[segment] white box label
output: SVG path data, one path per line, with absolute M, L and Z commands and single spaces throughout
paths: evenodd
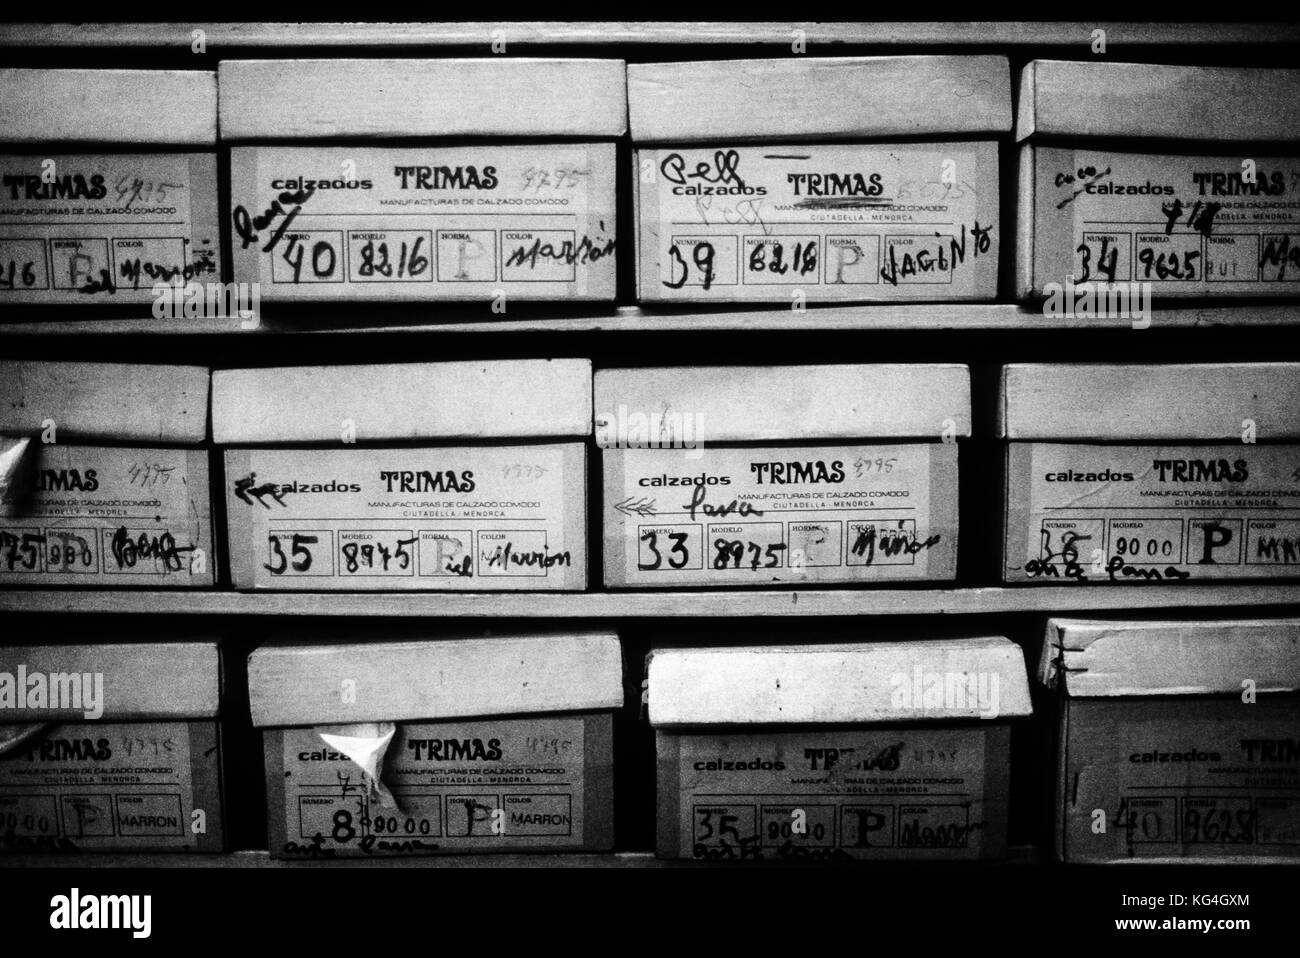
M 1047 282 L 1063 285 L 1072 274 L 1074 283 L 1150 283 L 1157 295 L 1210 296 L 1237 294 L 1294 296 L 1300 287 L 1300 208 L 1295 199 L 1300 186 L 1300 163 L 1294 158 L 1242 155 L 1195 157 L 1048 149 L 1036 151 L 1035 287 L 1039 292 Z
M 1190 579 L 1295 576 L 1300 568 L 1300 445 L 1143 446 L 1012 443 L 1009 464 L 1006 580 L 1059 583 L 1084 582 L 1180 581 Z
M 50 156 L 0 156 L 0 303 L 152 302 L 154 283 L 215 282 L 220 280 L 215 156 L 195 154 L 57 154 Z
M 232 239 L 237 281 L 260 281 L 263 299 L 491 300 L 503 293 L 509 298 L 613 300 L 615 293 L 614 145 L 551 145 L 402 148 L 301 147 L 287 148 L 253 147 L 232 149 Z
M 212 548 L 207 452 L 202 450 L 76 446 L 33 443 L 21 480 L 18 514 L 0 517 L 0 584 L 155 588 L 209 586 L 214 582 L 216 560 Z
M 697 456 L 678 450 L 633 449 L 604 451 L 606 574 L 607 585 L 676 586 L 951 578 L 955 573 L 957 453 L 955 444 L 914 443 L 883 446 L 774 447 L 708 447 Z
M 639 202 L 639 282 L 641 299 L 705 302 L 760 301 L 791 303 L 798 290 L 809 301 L 993 298 L 998 247 L 996 150 L 988 143 L 879 145 L 875 146 L 787 145 L 639 150 L 637 154 Z
M 586 585 L 585 496 L 585 449 L 578 443 L 516 446 L 307 450 L 228 450 L 226 472 L 232 577 L 238 587 L 292 590 L 576 590 Z

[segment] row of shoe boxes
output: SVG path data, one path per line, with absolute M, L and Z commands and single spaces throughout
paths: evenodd
M 647 659 L 645 697 L 657 755 L 657 852 L 661 857 L 702 860 L 989 859 L 1006 854 L 1009 778 L 1023 771 L 1009 759 L 1011 726 L 1033 712 L 1022 648 L 1002 636 L 808 645 L 793 636 L 790 645 L 655 649 Z M 252 724 L 263 731 L 269 852 L 285 859 L 502 851 L 595 851 L 612 849 L 616 763 L 612 719 L 625 705 L 620 639 L 604 632 L 390 640 L 379 631 L 343 641 L 278 640 L 256 648 L 247 662 Z M 1300 861 L 1300 620 L 1146 622 L 1057 619 L 1048 622 L 1039 671 L 1047 710 L 1060 709 L 1054 810 L 1056 855 L 1066 861 Z M 0 771 L 0 851 L 221 850 L 228 819 L 222 796 L 221 657 L 215 641 L 0 648 Z
M 1000 221 L 999 140 L 1014 128 L 1009 60 L 999 56 L 904 56 L 632 64 L 613 59 L 247 60 L 221 62 L 219 72 L 0 69 L 0 303 L 153 302 L 155 284 L 219 281 L 258 284 L 260 301 L 416 300 L 615 300 L 615 255 L 628 247 L 616 227 L 617 142 L 631 130 L 637 296 L 643 302 L 991 301 L 997 296 L 998 259 L 1011 226 Z M 1158 296 L 1291 296 L 1300 281 L 1300 216 L 1296 209 L 1300 70 L 1037 60 L 1021 69 L 1014 122 L 1019 178 L 1015 228 L 1016 296 L 1034 299 L 1070 282 L 1147 282 Z M 230 209 L 219 205 L 217 145 L 230 146 Z M 1157 154 L 1134 148 L 1132 137 L 1177 144 Z M 223 272 L 221 219 L 227 220 L 231 269 Z
M 610 587 L 735 586 L 954 580 L 957 560 L 959 452 L 972 435 L 969 369 L 946 364 L 592 369 L 586 359 L 243 369 L 12 361 L 0 364 L 0 582 L 17 585 L 211 586 L 218 580 L 207 439 L 224 452 L 216 486 L 231 581 L 238 590 L 582 590 L 588 587 L 588 451 L 592 435 L 601 451 L 591 539 L 603 538 L 603 583 Z M 1005 457 L 1003 511 L 1003 577 L 1007 582 L 1102 583 L 1289 577 L 1300 567 L 1300 367 L 1293 363 L 1194 365 L 1011 365 L 1003 368 L 997 420 Z

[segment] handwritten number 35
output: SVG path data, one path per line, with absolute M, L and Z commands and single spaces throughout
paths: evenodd
M 312 555 L 307 546 L 318 543 L 318 536 L 293 534 L 290 543 L 290 550 L 294 557 L 292 567 L 297 572 L 306 572 L 312 565 Z M 283 575 L 291 564 L 281 545 L 281 537 L 277 535 L 269 535 L 272 563 L 267 563 L 264 567 L 274 575 Z

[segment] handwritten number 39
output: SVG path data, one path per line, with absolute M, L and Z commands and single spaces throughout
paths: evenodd
M 713 244 L 706 242 L 700 242 L 693 247 L 692 259 L 701 276 L 701 285 L 704 290 L 711 288 L 715 275 L 714 263 L 715 251 Z M 665 286 L 672 289 L 679 289 L 686 285 L 690 272 L 689 267 L 678 245 L 675 244 L 669 248 L 669 255 L 672 262 L 670 269 L 670 276 L 676 276 L 680 267 L 680 279 L 663 280 Z

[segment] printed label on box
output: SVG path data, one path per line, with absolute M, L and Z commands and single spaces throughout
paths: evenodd
M 660 737 L 680 745 L 675 756 L 676 856 L 705 860 L 862 859 L 921 857 L 978 858 L 988 854 L 986 830 L 992 810 L 986 806 L 986 764 L 987 730 L 980 728 L 934 728 L 918 729 L 880 729 L 759 734 L 685 734 Z
M 220 280 L 216 169 L 216 156 L 195 154 L 58 154 L 51 156 L 0 156 L 0 303 L 153 302 L 154 283 L 216 282 Z
M 1148 283 L 1161 296 L 1278 295 L 1293 296 L 1300 285 L 1300 209 L 1294 200 L 1300 185 L 1300 162 L 1293 158 L 1263 156 L 1197 157 L 1045 149 L 1036 153 L 1035 288 L 1040 292 L 1049 281 L 1064 285 L 1071 275 L 1075 283 Z
M 502 295 L 522 299 L 613 300 L 615 293 L 615 250 L 614 145 L 535 145 L 405 148 L 300 147 L 288 148 L 253 147 L 232 149 L 233 249 L 237 281 L 260 281 L 263 299 L 491 300 Z
M 576 442 L 516 446 L 305 450 L 228 450 L 226 475 L 232 576 L 237 587 L 295 590 L 576 590 L 586 584 L 585 497 L 585 448 Z
M 55 726 L 17 750 L 0 758 L 0 851 L 42 851 L 184 849 L 221 842 L 221 810 L 219 806 L 215 723 L 156 722 L 148 723 L 84 723 Z M 204 737 L 191 745 L 191 734 L 200 734 Z M 207 766 L 201 775 L 194 762 Z
M 659 586 L 950 578 L 955 574 L 957 453 L 956 444 L 915 443 L 877 446 L 773 447 L 708 447 L 697 449 L 610 449 L 603 452 L 605 475 L 605 576 L 607 585 Z
M 31 443 L 32 466 L 20 474 L 27 490 L 16 515 L 0 517 L 0 584 L 79 586 L 83 585 L 148 588 L 210 586 L 216 581 L 212 542 L 207 453 L 203 450 L 79 446 Z
M 790 302 L 798 290 L 810 301 L 993 298 L 995 291 L 998 242 L 996 152 L 992 144 L 955 143 L 876 146 L 752 146 L 640 150 L 637 155 L 639 201 L 640 295 L 643 300 Z
M 332 857 L 490 851 L 494 846 L 551 848 L 584 846 L 585 730 L 582 718 L 551 717 L 433 724 L 399 724 L 386 753 L 382 778 L 398 807 L 381 804 L 360 767 L 326 745 L 313 728 L 282 729 L 284 845 L 271 849 L 280 857 Z
M 1065 806 L 1064 847 L 1070 860 L 1119 860 L 1142 858 L 1300 857 L 1300 711 L 1293 696 L 1264 695 L 1249 705 L 1234 697 L 1215 700 L 1185 698 L 1154 702 L 1076 700 L 1069 703 L 1068 777 L 1075 785 Z M 1106 831 L 1096 831 L 1097 809 L 1107 816 Z
M 1300 445 L 1144 446 L 1012 443 L 1008 462 L 1007 581 L 1088 582 L 1182 581 L 1187 579 L 1295 576 L 1300 569 Z

